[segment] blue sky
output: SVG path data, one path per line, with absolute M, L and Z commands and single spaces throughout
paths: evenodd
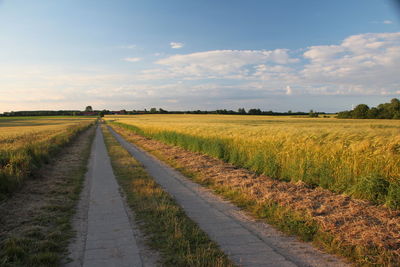
M 365 103 L 373 106 L 400 96 L 400 13 L 393 0 L 362 0 L 332 1 L 310 0 L 301 1 L 291 0 L 270 1 L 238 0 L 201 1 L 153 0 L 142 1 L 68 0 L 0 0 L 0 111 L 43 109 L 82 109 L 88 104 L 97 109 L 137 109 L 160 107 L 168 110 L 225 108 L 236 109 L 240 107 L 279 111 L 311 109 L 330 112 L 351 108 L 352 104 Z

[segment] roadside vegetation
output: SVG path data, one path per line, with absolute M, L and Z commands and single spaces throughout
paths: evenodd
M 92 118 L 44 117 L 40 117 L 34 118 L 30 117 L 0 118 L 0 200 L 4 199 L 23 184 L 24 180 L 40 168 L 43 163 L 46 163 L 67 144 L 71 142 L 77 135 L 92 125 L 96 118 Z
M 263 174 L 279 180 L 296 182 L 301 181 L 312 187 L 321 187 L 336 193 L 344 193 L 355 198 L 368 200 L 376 204 L 383 204 L 393 209 L 400 209 L 400 124 L 396 121 L 360 120 L 336 120 L 321 118 L 316 119 L 277 117 L 253 117 L 205 115 L 148 115 L 144 116 L 133 116 L 107 117 L 112 125 L 118 125 L 141 135 L 151 138 L 195 152 L 199 152 L 223 160 L 236 166 L 246 168 L 258 174 Z
M 217 193 L 230 200 L 238 206 L 251 213 L 254 217 L 262 219 L 289 234 L 293 234 L 305 241 L 310 241 L 327 251 L 345 256 L 359 266 L 398 266 L 400 261 L 399 253 L 400 249 L 400 211 L 395 211 L 360 200 L 356 200 L 344 195 L 339 195 L 321 188 L 313 188 L 302 182 L 293 183 L 280 181 L 243 169 L 235 167 L 220 160 L 174 146 L 167 145 L 158 141 L 132 133 L 129 129 L 113 124 L 113 129 L 123 136 L 130 142 L 134 143 L 171 165 L 198 183 L 212 189 Z
M 49 164 L 43 166 L 36 171 L 35 179 L 29 179 L 25 181 L 24 185 L 11 196 L 0 203 L 0 266 L 8 267 L 17 266 L 59 266 L 62 260 L 66 256 L 69 240 L 74 234 L 71 223 L 72 216 L 75 212 L 77 203 L 87 169 L 87 165 L 90 153 L 90 149 L 94 134 L 93 128 L 83 132 L 71 142 L 56 156 L 48 159 Z M 76 129 L 82 130 L 81 126 L 71 131 L 77 135 Z M 65 137 L 66 141 L 72 139 Z
M 148 240 L 150 246 L 160 251 L 162 263 L 166 266 L 234 266 L 232 264 L 214 242 L 212 242 L 204 232 L 191 220 L 186 216 L 184 212 L 166 192 L 152 179 L 148 175 L 140 164 L 126 151 L 103 125 L 102 128 L 106 144 L 111 160 L 114 172 L 118 181 L 125 193 L 129 205 L 134 212 L 137 221 L 140 228 L 145 234 Z

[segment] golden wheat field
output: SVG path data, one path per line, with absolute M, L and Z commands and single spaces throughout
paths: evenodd
M 56 152 L 61 147 L 67 143 L 78 133 L 94 122 L 94 118 L 58 117 L 12 117 L 10 118 L 0 118 L 0 198 L 14 190 L 18 185 L 22 183 L 23 179 L 44 162 L 48 161 L 50 156 Z
M 190 150 L 203 153 L 223 159 L 228 162 L 278 179 L 289 181 L 303 181 L 313 186 L 320 186 L 339 193 L 346 193 L 355 197 L 369 200 L 394 207 L 399 207 L 400 199 L 400 120 L 350 120 L 331 118 L 309 118 L 266 116 L 208 115 L 156 115 L 108 116 L 106 120 L 131 126 L 130 129 L 143 135 L 157 139 L 173 145 L 178 145 Z
M 80 118 L 46 117 L 34 118 L 30 117 L 22 118 L 0 118 L 0 150 L 7 150 L 8 151 L 17 149 L 23 146 L 28 142 L 39 141 L 45 141 L 58 134 L 65 132 L 70 127 L 79 124 L 93 121 L 93 118 Z

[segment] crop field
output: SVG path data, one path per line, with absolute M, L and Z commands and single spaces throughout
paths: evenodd
M 209 115 L 133 115 L 131 116 L 108 116 L 106 120 L 112 121 L 145 136 L 218 158 L 235 165 L 282 180 L 295 182 L 302 181 L 313 187 L 320 186 L 337 193 L 345 193 L 356 198 L 364 199 L 393 208 L 400 208 L 400 120 L 349 120 L 330 118 L 299 118 L 267 116 Z
M 0 199 L 14 190 L 31 172 L 40 167 L 43 162 L 47 162 L 52 155 L 71 140 L 74 136 L 94 122 L 94 118 L 56 117 L 12 117 L 8 118 L 0 118 Z

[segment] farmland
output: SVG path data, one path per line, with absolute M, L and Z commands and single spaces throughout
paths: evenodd
M 296 182 L 301 181 L 312 187 L 321 187 L 337 193 L 345 193 L 353 197 L 367 200 L 393 208 L 400 208 L 400 125 L 399 121 L 367 120 L 343 120 L 331 118 L 299 118 L 256 116 L 249 117 L 243 116 L 197 115 L 139 115 L 135 116 L 111 116 L 105 119 L 119 123 L 140 134 L 174 145 L 180 146 L 186 149 L 222 159 L 227 162 L 240 167 L 244 167 L 254 172 L 282 180 Z
M 11 118 L 0 118 L 0 199 L 11 193 L 20 185 L 23 183 L 24 179 L 30 175 L 44 163 L 48 161 L 60 148 L 66 144 L 80 132 L 85 129 L 94 122 L 94 118 L 56 117 L 13 117 Z

